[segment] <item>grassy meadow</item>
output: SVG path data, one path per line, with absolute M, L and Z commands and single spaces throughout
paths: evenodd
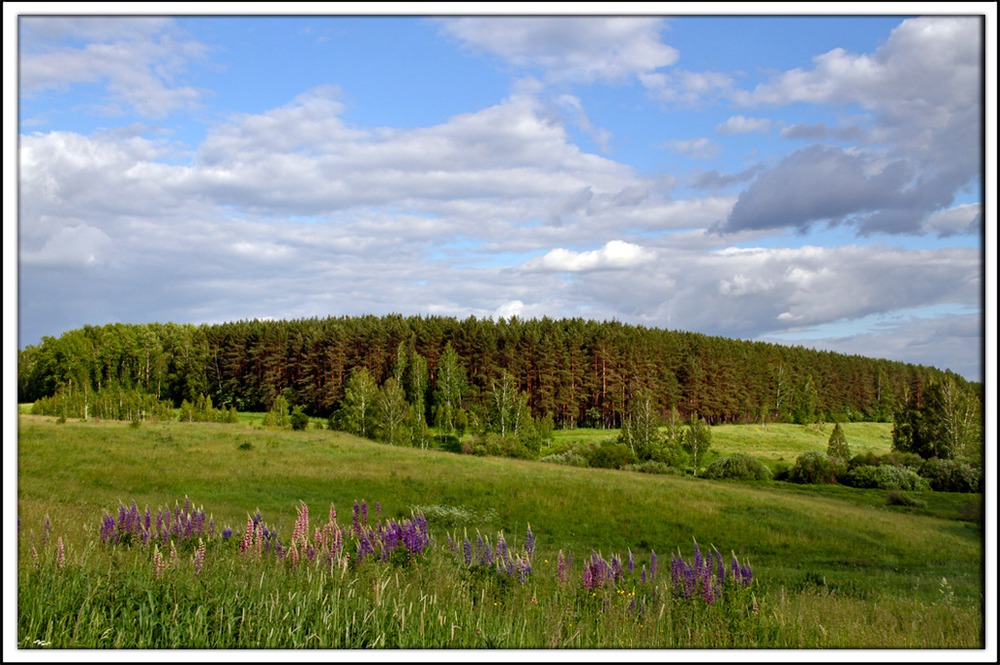
M 766 482 L 729 482 L 584 468 L 387 446 L 329 430 L 271 430 L 253 424 L 68 422 L 21 414 L 18 441 L 18 646 L 25 648 L 917 648 L 982 649 L 985 642 L 982 495 L 916 492 L 922 506 L 889 506 L 885 491 Z M 320 525 L 333 503 L 341 525 L 350 525 L 352 505 L 363 500 L 385 521 L 425 516 L 433 547 L 401 562 L 298 566 L 276 559 L 242 557 L 237 543 L 251 513 L 259 511 L 287 545 L 298 526 L 303 502 Z M 135 501 L 140 510 L 172 507 L 186 498 L 210 514 L 217 532 L 199 552 L 188 542 L 164 570 L 156 568 L 160 550 L 137 543 L 113 546 L 101 542 L 101 517 Z M 771 425 L 713 427 L 713 453 L 747 452 L 770 463 L 793 462 L 802 451 L 825 449 L 829 429 Z M 670 585 L 671 554 L 693 561 L 695 544 L 752 565 L 752 585 L 728 587 L 711 603 L 680 597 Z M 534 539 L 532 569 L 526 580 L 513 580 L 483 566 L 463 565 L 462 541 L 480 536 L 521 551 Z M 844 427 L 853 450 L 887 451 L 889 429 L 884 424 L 850 423 Z M 587 581 L 587 561 L 625 561 L 631 552 L 636 565 L 602 586 Z M 607 430 L 558 432 L 553 448 L 570 440 L 607 437 Z M 227 526 L 235 533 L 228 542 L 217 536 Z M 658 554 L 659 577 L 647 577 Z

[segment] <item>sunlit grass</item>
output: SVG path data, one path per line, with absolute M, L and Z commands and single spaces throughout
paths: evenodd
M 134 499 L 139 507 L 169 505 L 187 496 L 211 513 L 218 527 L 242 528 L 248 512 L 258 508 L 282 534 L 290 534 L 300 499 L 321 511 L 332 502 L 345 514 L 355 499 L 380 500 L 384 515 L 408 517 L 416 506 L 436 506 L 426 516 L 439 543 L 455 527 L 522 534 L 529 523 L 538 538 L 538 573 L 561 550 L 573 553 L 578 563 L 592 551 L 658 553 L 667 561 L 672 550 L 689 551 L 692 539 L 750 559 L 759 583 L 760 604 L 767 620 L 739 639 L 749 646 L 830 647 L 979 646 L 983 628 L 982 523 L 961 518 L 962 506 L 982 500 L 979 495 L 922 494 L 926 509 L 887 507 L 883 491 L 767 483 L 737 483 L 592 469 L 392 447 L 325 430 L 268 430 L 243 424 L 67 422 L 21 415 L 18 445 L 18 501 L 22 555 L 40 543 L 45 516 L 65 543 L 69 567 L 85 579 L 61 582 L 66 599 L 35 598 L 30 607 L 74 607 L 109 591 L 108 573 L 141 599 L 151 583 L 148 562 L 131 552 L 113 564 L 94 543 L 102 514 Z M 249 594 L 249 580 L 259 580 L 246 644 L 316 646 L 357 643 L 413 646 L 530 647 L 716 646 L 709 634 L 688 635 L 683 643 L 670 623 L 658 623 L 655 631 L 611 621 L 581 632 L 566 614 L 558 588 L 537 582 L 535 604 L 525 588 L 517 587 L 503 613 L 473 601 L 476 590 L 451 579 L 445 560 L 431 559 L 427 566 L 385 582 L 396 605 L 367 617 L 373 602 L 372 579 L 308 581 L 295 577 L 271 582 L 219 560 L 206 566 L 205 589 L 185 578 L 173 580 L 180 610 L 190 601 L 189 644 L 200 644 L 236 612 L 234 594 Z M 129 642 L 90 602 L 72 629 L 95 640 L 111 627 L 116 629 L 91 646 L 115 646 Z M 154 599 L 147 608 L 138 601 L 118 620 L 164 622 L 164 608 Z M 353 590 L 333 614 L 319 609 L 328 594 Z M 941 594 L 941 579 L 946 579 L 951 596 Z M 358 634 L 344 626 L 369 626 Z M 673 621 L 668 607 L 661 622 Z M 423 634 L 416 619 L 424 612 Z M 71 630 L 61 623 L 53 634 Z

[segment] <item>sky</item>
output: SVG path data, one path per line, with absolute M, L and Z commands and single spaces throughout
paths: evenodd
M 385 13 L 366 5 L 358 15 L 328 15 L 330 4 L 280 4 L 281 15 L 233 15 L 229 5 L 183 14 L 172 4 L 143 3 L 141 15 L 56 15 L 63 5 L 6 3 L 5 16 L 5 134 L 11 77 L 17 99 L 13 167 L 17 208 L 5 210 L 5 265 L 16 269 L 17 331 L 18 349 L 86 324 L 166 322 L 196 323 L 374 314 L 596 319 L 829 350 L 950 369 L 972 380 L 984 381 L 984 289 L 994 282 L 995 212 L 983 203 L 995 193 L 995 69 L 983 70 L 986 47 L 996 63 L 994 3 L 949 3 L 949 15 L 907 4 L 916 14 L 842 15 L 835 5 L 821 15 L 733 15 L 697 9 L 667 17 L 664 3 L 598 5 L 599 15 L 512 13 L 512 6 L 462 15 Z

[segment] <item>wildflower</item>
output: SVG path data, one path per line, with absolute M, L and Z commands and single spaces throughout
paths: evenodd
M 628 573 L 634 574 L 635 564 L 634 554 L 629 549 L 627 564 Z
M 203 540 L 199 537 L 199 546 L 194 555 L 193 564 L 194 562 L 194 572 L 197 577 L 203 568 L 206 552 L 206 548 Z
M 233 531 L 229 526 L 225 526 L 222 531 L 222 537 L 223 541 L 227 541 L 232 537 Z
M 32 556 L 34 563 L 35 568 L 38 569 L 40 565 L 39 555 L 36 548 L 32 545 Z
M 473 560 L 473 548 L 472 543 L 466 535 L 463 542 L 463 549 L 464 561 L 466 566 L 471 567 Z
M 154 575 L 158 578 L 162 578 L 165 568 L 165 563 L 159 548 L 158 544 L 154 544 L 153 565 L 153 569 Z
M 568 578 L 567 561 L 562 550 L 560 550 L 557 556 L 557 577 L 561 584 L 567 584 Z
M 43 524 L 43 530 L 41 540 L 43 547 L 47 542 L 48 536 L 52 529 L 50 518 L 47 514 Z
M 248 514 L 247 522 L 241 542 L 240 548 L 241 552 L 246 553 L 252 545 L 255 525 L 252 517 Z
M 535 537 L 533 533 L 529 524 L 527 528 L 527 531 L 525 543 L 525 550 L 529 557 L 533 557 L 534 552 L 535 548 Z
M 56 563 L 58 568 L 61 569 L 64 567 L 65 561 L 65 549 L 63 541 L 61 535 L 57 540 L 57 558 Z

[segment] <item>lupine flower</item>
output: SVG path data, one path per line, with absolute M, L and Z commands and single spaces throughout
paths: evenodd
M 154 575 L 158 578 L 162 578 L 165 568 L 165 563 L 163 557 L 157 544 L 154 544 L 153 565 L 153 569 Z
M 195 553 L 193 559 L 194 569 L 194 573 L 197 577 L 199 575 L 203 567 L 206 553 L 206 549 L 204 541 L 199 537 L 199 546 Z
M 562 584 L 566 584 L 568 580 L 568 571 L 566 558 L 562 550 L 559 550 L 557 557 L 557 578 Z
M 231 537 L 234 531 L 229 527 L 227 526 L 222 529 L 222 539 L 227 542 Z
M 41 540 L 43 547 L 47 542 L 48 536 L 52 529 L 50 518 L 47 514 L 46 516 L 43 525 Z
M 463 547 L 464 561 L 466 566 L 471 566 L 473 558 L 473 548 L 472 543 L 466 535 L 463 542 Z
M 56 564 L 59 569 L 63 569 L 65 562 L 65 549 L 63 541 L 60 535 L 57 540 L 57 557 Z
M 628 558 L 627 563 L 628 572 L 633 575 L 635 568 L 635 563 L 634 554 L 629 550 Z
M 533 557 L 535 548 L 535 537 L 531 529 L 529 524 L 527 528 L 525 543 L 525 550 L 529 557 Z
M 650 579 L 655 581 L 657 569 L 657 556 L 655 551 L 651 550 L 650 573 Z
M 40 560 L 39 555 L 35 546 L 32 546 L 32 556 L 35 568 L 38 569 L 40 565 Z

